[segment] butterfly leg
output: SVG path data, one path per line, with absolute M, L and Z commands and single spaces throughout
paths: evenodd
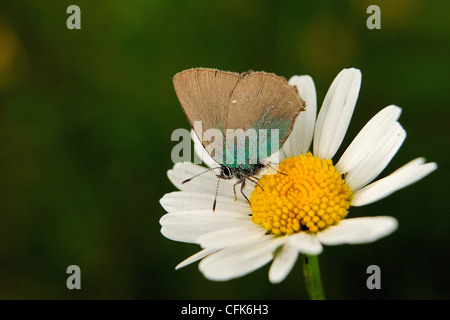
M 233 185 L 233 188 L 235 199 L 234 201 L 237 201 L 236 186 L 241 183 L 243 183 L 243 181 L 239 180 Z
M 248 180 L 256 184 L 256 186 L 260 187 L 263 192 L 264 190 L 261 186 L 260 184 L 259 186 L 258 179 L 254 178 L 253 179 L 251 178 L 247 178 Z
M 241 186 L 241 193 L 243 196 L 247 201 L 250 205 L 251 207 L 251 203 L 250 201 L 244 193 L 243 190 L 245 186 L 245 180 L 243 180 Z

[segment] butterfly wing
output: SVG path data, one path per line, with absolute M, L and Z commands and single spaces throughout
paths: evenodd
M 185 114 L 196 134 L 208 152 L 218 163 L 222 164 L 226 162 L 223 158 L 224 135 L 227 124 L 228 110 L 231 94 L 241 78 L 238 73 L 227 72 L 214 69 L 202 68 L 195 68 L 180 72 L 174 76 L 173 82 L 176 93 Z
M 251 72 L 240 74 L 205 68 L 196 68 L 183 71 L 175 75 L 173 81 L 176 93 L 182 107 L 192 127 L 209 154 L 219 163 L 234 167 L 258 163 L 261 158 L 269 156 L 280 148 L 285 142 L 292 130 L 295 120 L 300 112 L 305 108 L 305 104 L 295 87 L 289 85 L 285 78 L 264 72 Z M 257 143 L 249 143 L 255 136 L 249 137 L 249 129 L 255 129 Z M 227 136 L 227 129 L 234 132 L 234 136 L 230 140 Z M 239 150 L 244 150 L 244 154 L 239 154 Z
M 237 129 L 241 128 L 245 131 L 251 128 L 257 131 L 258 139 L 257 150 L 252 149 L 251 145 L 245 147 L 250 148 L 246 156 L 248 161 L 255 163 L 266 156 L 270 156 L 282 146 L 292 131 L 294 123 L 298 115 L 305 107 L 305 103 L 299 94 L 296 87 L 290 85 L 285 78 L 277 76 L 275 74 L 263 72 L 251 72 L 243 74 L 241 79 L 234 89 L 231 96 L 230 103 L 228 107 L 227 128 L 233 129 Z M 261 152 L 264 148 L 266 152 Z

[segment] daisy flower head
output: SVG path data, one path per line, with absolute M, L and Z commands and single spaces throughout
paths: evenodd
M 190 163 L 177 163 L 168 173 L 169 180 L 181 191 L 168 193 L 159 201 L 167 213 L 160 220 L 162 234 L 170 240 L 199 244 L 202 250 L 180 263 L 177 269 L 200 260 L 199 269 L 207 279 L 219 281 L 228 280 L 248 274 L 272 261 L 269 271 L 269 280 L 273 283 L 281 282 L 290 271 L 300 254 L 317 255 L 321 253 L 324 245 L 357 244 L 372 242 L 388 235 L 397 229 L 398 222 L 394 217 L 384 216 L 350 218 L 351 207 L 363 206 L 379 200 L 425 177 L 437 168 L 436 163 L 426 163 L 422 157 L 413 160 L 382 179 L 374 181 L 389 163 L 404 141 L 406 133 L 398 121 L 401 111 L 399 107 L 391 105 L 378 112 L 361 130 L 336 162 L 332 161 L 345 136 L 357 101 L 361 82 L 361 72 L 353 68 L 342 70 L 334 80 L 327 93 L 317 116 L 316 90 L 312 78 L 308 76 L 294 76 L 288 82 L 296 87 L 306 103 L 306 111 L 301 112 L 296 121 L 292 132 L 278 153 L 280 163 L 276 174 L 266 174 L 259 179 L 258 186 L 246 184 L 245 194 L 250 194 L 250 204 L 238 193 L 236 202 L 233 187 L 234 181 L 224 179 L 216 192 L 217 174 L 212 170 L 187 183 L 182 182 L 205 171 L 204 167 Z M 195 151 L 210 168 L 218 166 L 206 152 L 198 138 L 193 133 Z M 217 209 L 212 213 L 212 204 L 217 191 Z

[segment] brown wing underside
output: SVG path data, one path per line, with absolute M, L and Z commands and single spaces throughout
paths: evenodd
M 284 133 L 280 142 L 280 148 L 292 130 L 297 115 L 306 107 L 295 86 L 291 86 L 284 78 L 271 73 L 261 72 L 250 72 L 241 74 L 205 68 L 195 68 L 180 72 L 174 76 L 173 80 L 175 91 L 188 120 L 205 147 L 209 142 L 202 141 L 203 133 L 210 128 L 220 129 L 225 137 L 225 129 L 241 129 L 245 131 L 250 128 L 258 129 L 280 127 Z M 194 129 L 194 121 L 202 121 L 202 131 Z
M 203 132 L 211 128 L 219 129 L 221 131 L 225 130 L 228 114 L 228 108 L 230 101 L 230 96 L 236 86 L 240 80 L 240 75 L 236 73 L 220 71 L 212 69 L 198 68 L 183 71 L 175 75 L 173 79 L 174 86 L 177 96 L 190 124 L 194 128 L 194 121 L 202 121 L 202 132 L 195 132 L 202 142 Z
M 297 88 L 290 85 L 284 78 L 271 73 L 261 72 L 252 72 L 244 76 L 235 88 L 232 93 L 228 110 L 229 115 L 236 115 L 227 117 L 227 128 L 236 129 L 241 128 L 245 130 L 249 128 L 261 129 L 262 128 L 274 128 L 281 125 L 286 139 L 292 130 L 295 121 L 299 113 L 305 108 L 305 104 L 298 93 Z

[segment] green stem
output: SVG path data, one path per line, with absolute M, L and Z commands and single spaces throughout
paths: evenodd
M 325 296 L 323 292 L 318 257 L 317 255 L 302 254 L 302 259 L 303 273 L 305 281 L 306 288 L 309 294 L 311 300 L 325 300 Z

